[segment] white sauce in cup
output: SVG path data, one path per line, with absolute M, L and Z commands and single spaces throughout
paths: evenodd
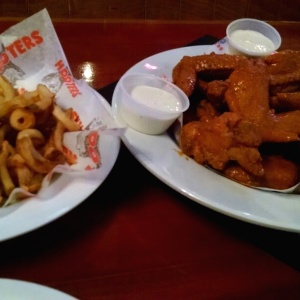
M 172 83 L 160 77 L 151 74 L 135 73 L 124 75 L 120 80 L 120 101 L 118 109 L 121 117 L 129 127 L 142 133 L 155 135 L 162 134 L 177 120 L 175 119 L 181 120 L 181 114 L 188 109 L 190 103 L 188 98 L 182 90 Z
M 131 92 L 131 96 L 145 105 L 151 108 L 166 112 L 177 112 L 182 110 L 182 105 L 178 98 L 170 93 L 164 90 L 154 87 L 143 85 L 139 85 L 134 88 Z
M 262 34 L 256 31 L 252 30 L 236 30 L 231 33 L 230 37 L 233 42 L 240 47 L 248 51 L 254 51 L 260 53 L 264 53 L 272 51 L 274 51 L 275 47 L 274 43 L 268 38 Z

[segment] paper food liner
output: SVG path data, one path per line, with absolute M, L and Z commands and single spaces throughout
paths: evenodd
M 225 37 L 218 41 L 214 44 L 210 46 L 206 52 L 206 54 L 209 54 L 213 52 L 217 54 L 227 54 L 229 53 L 228 49 L 228 45 L 226 37 Z M 299 183 L 287 189 L 282 190 L 274 189 L 264 187 L 250 186 L 253 188 L 260 190 L 290 194 L 291 193 L 295 194 L 299 194 L 300 192 L 300 181 Z M 182 120 L 179 120 L 175 127 L 172 128 L 175 140 L 178 144 L 179 132 L 179 131 L 182 125 Z M 219 174 L 219 175 L 224 176 L 224 175 L 208 166 L 204 166 L 206 167 L 212 171 Z
M 76 113 L 81 124 L 82 131 L 74 132 L 68 132 L 64 134 L 64 146 L 76 157 L 77 163 L 72 165 L 57 166 L 45 179 L 43 183 L 43 189 L 50 183 L 51 175 L 54 172 L 62 173 L 73 171 L 86 171 L 101 167 L 101 153 L 99 153 L 99 141 L 101 134 L 108 134 L 121 135 L 124 128 L 118 127 L 107 108 L 101 103 L 102 109 L 99 109 L 99 96 L 96 91 L 89 86 L 84 80 L 76 80 L 72 74 L 65 55 L 54 28 L 47 10 L 44 9 L 37 13 L 8 29 L 0 35 L 0 73 L 6 77 L 13 85 L 16 89 L 20 90 L 24 89 L 29 91 L 36 90 L 37 84 L 45 84 L 52 92 L 56 94 L 56 103 L 64 109 L 72 107 Z M 6 202 L 6 206 L 16 201 L 16 193 L 25 192 L 17 188 Z

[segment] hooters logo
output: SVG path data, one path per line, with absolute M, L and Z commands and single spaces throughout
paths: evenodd
M 98 144 L 99 146 L 99 135 L 98 131 L 90 131 L 87 135 L 86 132 L 82 132 L 78 134 L 77 139 L 77 143 L 76 147 L 79 151 L 79 155 L 83 157 L 89 157 L 96 166 L 97 168 L 100 166 L 101 162 L 101 158 L 99 149 Z
M 5 67 L 9 62 L 10 60 L 8 54 L 5 52 L 1 52 L 0 55 L 0 72 L 2 73 L 5 68 Z
M 72 97 L 75 97 L 80 94 L 80 91 L 74 81 L 74 79 L 70 72 L 61 59 L 60 61 L 56 62 L 55 66 L 57 69 L 63 82 L 65 83 Z
M 97 131 L 93 131 L 87 136 L 86 141 L 86 145 L 87 151 L 89 156 L 96 165 L 99 165 L 101 160 L 100 159 L 100 154 L 98 150 L 98 145 L 99 135 Z

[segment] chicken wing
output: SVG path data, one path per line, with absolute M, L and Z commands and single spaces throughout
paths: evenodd
M 260 176 L 263 174 L 263 168 L 261 162 L 261 156 L 258 150 L 261 140 L 260 136 L 257 132 L 255 126 L 250 122 L 241 118 L 238 114 L 228 112 L 205 122 L 197 121 L 188 123 L 182 127 L 179 144 L 182 151 L 188 156 L 193 157 L 196 163 L 208 165 L 215 169 L 220 171 L 224 169 L 226 165 L 229 161 L 237 161 L 240 165 L 251 173 Z
M 260 59 L 254 60 L 246 60 L 241 67 L 234 70 L 229 77 L 228 82 L 228 87 L 225 93 L 225 98 L 230 111 L 237 113 L 243 118 L 253 123 L 259 131 L 262 137 L 263 142 L 289 142 L 299 140 L 300 128 L 300 121 L 299 123 L 300 114 L 299 110 L 292 111 L 279 114 L 275 114 L 274 110 L 270 110 L 269 83 L 270 78 L 267 66 L 264 61 Z
M 197 74 L 205 71 L 209 72 L 216 77 L 226 77 L 238 66 L 240 62 L 246 60 L 247 58 L 241 55 L 236 55 L 222 54 L 218 55 L 214 53 L 202 55 L 196 56 L 184 56 L 174 68 L 172 73 L 173 83 L 183 90 L 186 95 L 189 96 L 193 93 L 197 82 Z

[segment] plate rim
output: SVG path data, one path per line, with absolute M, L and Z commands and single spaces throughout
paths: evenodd
M 19 279 L 5 278 L 0 278 L 0 284 L 7 288 L 5 294 L 11 291 L 10 287 L 12 287 L 14 292 L 15 297 L 20 297 L 20 296 L 24 297 L 24 294 L 27 295 L 29 290 L 30 295 L 31 299 L 41 299 L 40 296 L 43 296 L 43 299 L 54 299 L 51 297 L 58 297 L 55 299 L 68 300 L 75 300 L 78 299 L 64 292 L 54 288 L 44 285 L 37 283 Z M 0 296 L 3 295 L 3 290 L 0 290 Z M 40 298 L 36 298 L 38 292 Z M 9 295 L 12 296 L 14 295 Z

